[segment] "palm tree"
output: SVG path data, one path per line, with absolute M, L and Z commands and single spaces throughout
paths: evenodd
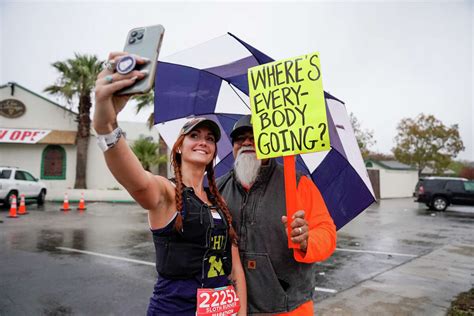
M 161 164 L 166 163 L 167 159 L 166 155 L 159 155 L 159 144 L 152 141 L 154 140 L 147 137 L 141 137 L 135 141 L 131 147 L 132 150 L 135 154 L 139 160 L 145 170 L 150 171 L 151 167 L 157 165 L 155 166 L 160 166 Z
M 137 102 L 136 107 L 136 112 L 137 114 L 143 109 L 154 105 L 154 92 L 152 88 L 149 93 L 141 95 L 137 95 L 132 98 Z M 154 123 L 154 113 L 152 112 L 147 120 L 147 125 L 150 130 L 153 127 Z
M 82 55 L 75 52 L 75 58 L 53 63 L 52 66 L 58 71 L 60 75 L 56 83 L 45 88 L 44 91 L 54 95 L 58 95 L 65 98 L 71 104 L 78 100 L 78 115 L 76 119 L 78 123 L 76 141 L 77 146 L 76 157 L 76 175 L 74 188 L 86 189 L 86 176 L 88 148 L 91 124 L 90 113 L 92 102 L 92 95 L 96 78 L 102 67 L 102 62 L 94 55 Z
M 152 89 L 149 93 L 141 95 L 137 95 L 131 98 L 137 102 L 136 107 L 136 112 L 137 114 L 142 110 L 149 107 L 154 106 L 154 90 Z M 160 159 L 166 159 L 167 146 L 164 141 L 160 135 L 159 142 L 159 148 L 157 154 Z M 163 176 L 167 176 L 167 172 L 166 163 L 159 163 L 159 174 Z M 147 120 L 147 125 L 150 130 L 154 126 L 154 113 L 152 112 Z M 166 160 L 163 161 L 166 162 Z

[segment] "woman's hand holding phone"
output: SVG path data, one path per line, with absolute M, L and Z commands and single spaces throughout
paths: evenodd
M 125 43 L 124 52 L 114 52 L 110 53 L 103 71 L 99 73 L 96 83 L 95 97 L 96 99 L 96 108 L 94 114 L 94 129 L 100 134 L 110 133 L 117 125 L 117 115 L 123 108 L 131 95 L 148 93 L 153 88 L 157 65 L 158 55 L 160 50 L 164 32 L 163 25 L 153 25 L 151 26 L 135 28 L 129 31 Z M 119 64 L 122 57 L 124 62 Z M 118 71 L 116 71 L 116 67 L 119 63 Z M 133 57 L 123 58 L 128 55 Z
M 94 121 L 94 129 L 100 134 L 106 134 L 115 129 L 118 114 L 123 108 L 129 99 L 131 95 L 117 95 L 116 92 L 133 85 L 136 81 L 141 80 L 147 76 L 147 73 L 139 70 L 134 70 L 127 74 L 120 74 L 110 69 L 104 68 L 99 74 L 96 81 L 95 92 L 95 109 L 93 123 Z M 117 64 L 121 57 L 128 55 L 128 53 L 122 52 L 114 52 L 109 54 L 108 62 L 112 64 Z M 138 56 L 135 56 L 138 65 L 143 65 L 149 62 L 148 59 L 145 59 Z

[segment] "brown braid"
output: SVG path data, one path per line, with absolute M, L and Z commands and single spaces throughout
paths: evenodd
M 216 184 L 214 174 L 213 161 L 206 166 L 209 188 L 211 193 L 215 197 L 218 207 L 223 211 L 229 225 L 229 237 L 236 246 L 238 241 L 237 235 L 232 225 L 232 217 L 226 203 L 219 192 Z
M 181 212 L 182 212 L 183 204 L 182 198 L 184 187 L 182 182 L 181 165 L 181 153 L 180 155 L 179 150 L 184 140 L 185 135 L 180 135 L 173 147 L 171 152 L 170 159 L 175 175 L 176 182 L 175 191 L 175 201 L 178 213 L 175 221 L 174 228 L 176 231 L 181 232 L 183 227 L 183 220 Z

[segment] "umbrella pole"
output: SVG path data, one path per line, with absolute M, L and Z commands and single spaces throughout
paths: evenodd
M 290 225 L 292 221 L 292 217 L 297 210 L 297 186 L 296 179 L 295 156 L 293 155 L 289 156 L 283 156 L 284 168 L 285 190 L 287 217 L 288 221 L 287 225 L 288 245 L 289 248 L 299 248 L 299 245 L 291 241 L 291 229 Z

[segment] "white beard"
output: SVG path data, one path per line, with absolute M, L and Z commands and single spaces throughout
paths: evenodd
M 242 147 L 238 152 L 234 164 L 234 169 L 237 180 L 242 184 L 246 186 L 252 185 L 255 181 L 258 175 L 259 170 L 262 163 L 262 160 L 257 159 L 256 154 L 253 147 Z M 251 153 L 246 153 L 242 154 L 241 152 L 246 150 L 251 150 L 255 152 Z

